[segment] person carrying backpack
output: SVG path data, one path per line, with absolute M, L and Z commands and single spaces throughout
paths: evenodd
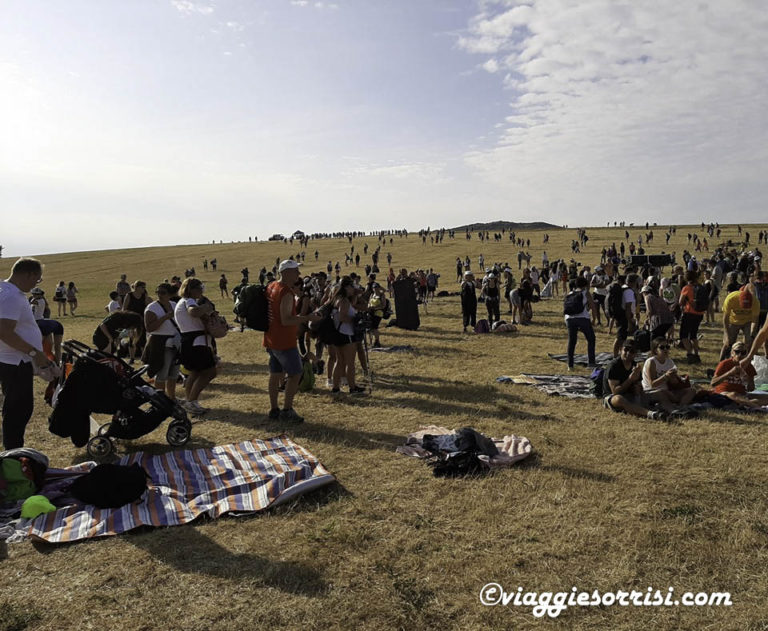
M 692 270 L 685 273 L 686 284 L 681 291 L 679 301 L 680 306 L 683 311 L 680 324 L 680 341 L 686 349 L 688 364 L 702 363 L 699 354 L 698 330 L 709 303 L 709 289 L 698 283 L 698 272 Z
M 590 367 L 596 367 L 595 352 L 595 335 L 591 320 L 591 313 L 595 313 L 595 303 L 588 291 L 589 283 L 584 276 L 579 276 L 575 282 L 575 289 L 564 297 L 564 317 L 568 332 L 568 345 L 567 349 L 568 361 L 568 370 L 572 372 L 574 365 L 574 354 L 578 332 L 582 332 L 587 340 L 588 350 L 588 361 Z

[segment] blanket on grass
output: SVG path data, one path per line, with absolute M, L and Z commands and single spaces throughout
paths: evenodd
M 532 385 L 537 389 L 549 395 L 559 395 L 568 398 L 595 398 L 591 390 L 592 381 L 589 376 L 575 375 L 538 375 L 522 374 L 515 376 L 503 376 L 497 377 L 496 381 L 502 383 L 508 383 Z
M 283 435 L 263 440 L 255 440 L 203 449 L 173 451 L 162 455 L 151 455 L 139 452 L 124 457 L 118 462 L 123 465 L 140 464 L 150 476 L 149 488 L 140 501 L 117 509 L 100 509 L 90 505 L 69 505 L 31 520 L 19 520 L 15 527 L 16 535 L 8 541 L 18 541 L 28 537 L 53 543 L 71 542 L 89 538 L 119 534 L 141 526 L 173 526 L 189 523 L 203 514 L 215 518 L 225 514 L 249 514 L 280 504 L 308 491 L 335 481 L 315 456 Z M 61 493 L 61 480 L 90 470 L 96 464 L 91 462 L 64 469 L 50 470 L 50 493 Z M 48 483 L 39 493 L 47 496 Z
M 600 367 L 610 362 L 614 358 L 612 352 L 600 352 L 595 355 L 596 362 Z M 588 366 L 588 358 L 587 354 L 574 354 L 574 364 L 581 366 Z M 562 362 L 567 363 L 568 359 L 567 354 L 555 354 L 549 353 L 548 356 L 552 359 Z M 648 354 L 644 352 L 637 354 L 635 358 L 636 362 L 641 362 L 648 358 Z

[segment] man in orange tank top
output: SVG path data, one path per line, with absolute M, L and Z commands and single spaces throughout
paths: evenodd
M 278 267 L 279 280 L 268 285 L 265 291 L 268 305 L 268 329 L 264 332 L 263 344 L 269 355 L 269 363 L 270 375 L 268 388 L 271 407 L 268 418 L 302 423 L 303 419 L 293 410 L 293 400 L 297 390 L 302 370 L 302 361 L 297 346 L 297 335 L 298 325 L 305 322 L 318 321 L 321 317 L 315 314 L 302 316 L 296 314 L 295 290 L 300 282 L 299 265 L 295 260 L 283 260 Z M 286 376 L 284 408 L 281 410 L 278 405 L 279 384 L 284 374 Z

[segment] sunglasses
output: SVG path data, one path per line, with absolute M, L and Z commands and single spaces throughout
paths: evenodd
M 670 350 L 671 347 L 668 345 L 661 345 L 657 347 L 659 348 L 657 349 L 662 350 Z
M 636 353 L 636 349 L 624 347 L 622 350 L 628 353 L 632 353 L 632 354 Z
M 734 350 L 733 353 L 738 354 L 736 355 L 742 356 L 747 354 L 747 351 L 745 350 Z

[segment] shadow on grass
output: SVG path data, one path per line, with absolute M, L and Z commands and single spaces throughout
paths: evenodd
M 194 424 L 191 437 L 188 443 L 180 448 L 172 446 L 166 442 L 160 442 L 164 437 L 168 424 L 164 424 L 154 432 L 149 434 L 159 442 L 147 443 L 142 443 L 126 440 L 118 440 L 114 441 L 115 448 L 110 457 L 98 461 L 101 462 L 116 462 L 125 456 L 141 452 L 151 455 L 160 455 L 181 449 L 208 449 L 216 446 L 216 442 L 195 435 Z M 84 449 L 72 457 L 70 464 L 74 465 L 93 460 Z
M 286 434 L 296 441 L 305 438 L 329 444 L 340 445 L 351 448 L 369 450 L 380 449 L 391 451 L 405 442 L 405 436 L 390 434 L 382 432 L 368 432 L 346 428 L 341 428 L 322 424 L 308 419 L 302 423 L 289 423 L 271 420 L 264 414 L 252 413 L 248 414 L 231 410 L 226 417 L 218 420 L 253 429 L 263 431 L 265 436 L 271 436 Z M 363 399 L 354 399 L 356 403 Z
M 542 459 L 539 453 L 534 452 L 527 458 L 516 464 L 515 467 L 522 470 L 526 470 L 549 471 L 561 474 L 566 477 L 571 478 L 585 479 L 603 483 L 614 483 L 619 480 L 616 476 L 586 469 L 571 467 L 563 465 L 550 465 L 542 464 Z
M 267 392 L 267 387 L 261 388 L 252 385 L 240 383 L 232 383 L 218 382 L 214 380 L 206 387 L 206 391 L 220 392 L 224 392 L 232 394 L 242 394 L 263 393 Z

